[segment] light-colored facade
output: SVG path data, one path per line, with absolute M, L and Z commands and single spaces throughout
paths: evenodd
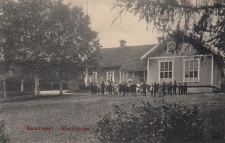
M 176 51 L 172 50 L 175 43 L 172 41 L 162 41 L 141 57 L 142 60 L 146 60 L 147 66 L 147 83 L 149 84 L 153 83 L 166 82 L 172 82 L 176 81 L 178 83 L 187 83 L 188 87 L 188 92 L 212 92 L 221 88 L 221 69 L 216 63 L 214 58 L 214 54 L 204 54 L 198 55 L 195 47 L 191 44 L 185 42 L 179 45 L 179 50 Z

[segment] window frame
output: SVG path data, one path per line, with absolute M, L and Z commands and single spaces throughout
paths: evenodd
M 129 72 L 120 72 L 120 83 L 123 81 L 128 81 L 130 75 Z M 124 76 L 121 75 L 124 74 Z M 122 77 L 123 77 L 123 78 L 122 79 Z
M 192 83 L 196 83 L 200 82 L 200 59 L 198 58 L 199 59 L 195 59 L 191 58 L 193 59 L 183 59 L 183 82 Z M 197 61 L 198 63 L 198 68 L 199 69 L 195 70 L 193 65 L 193 70 L 186 70 L 186 64 L 187 60 L 189 63 L 189 69 L 190 67 L 190 61 Z M 193 76 L 191 79 L 190 76 L 187 78 L 185 76 L 186 71 L 190 72 L 191 71 L 193 72 Z M 197 76 L 198 74 L 197 81 L 194 77 L 194 72 L 197 71 L 198 71 L 198 73 Z M 193 64 L 194 66 L 194 63 Z
M 192 49 L 193 45 L 189 43 L 182 43 L 181 47 L 182 53 L 190 53 Z M 184 44 L 188 44 L 189 48 L 189 51 L 185 51 L 183 45 Z M 186 49 L 186 48 L 185 47 L 185 49 Z
M 97 83 L 98 79 L 97 78 L 97 72 L 92 72 L 92 75 L 89 76 L 89 82 L 93 82 Z M 96 74 L 96 77 L 93 75 Z M 94 79 L 94 77 L 95 77 L 95 78 Z
M 164 82 L 162 81 L 169 82 L 173 82 L 174 78 L 174 60 L 160 60 L 158 61 L 159 63 L 159 67 L 158 78 L 158 82 Z M 170 78 L 161 78 L 161 72 L 169 72 L 167 73 L 172 72 L 172 77 Z M 163 70 L 165 71 L 161 71 L 161 63 L 164 63 L 162 62 L 166 63 L 167 61 L 168 65 L 168 70 L 167 71 Z M 170 61 L 172 64 L 171 70 L 170 72 L 169 68 L 170 70 L 169 65 Z M 165 64 L 164 65 L 165 67 Z
M 110 80 L 111 82 L 111 79 L 109 79 L 108 74 L 109 72 L 111 76 L 112 72 L 113 73 L 112 82 L 114 83 L 115 80 L 114 79 L 115 74 L 114 71 L 107 71 L 106 74 L 106 80 L 109 81 Z
M 97 82 L 98 84 L 97 72 L 93 72 L 93 75 L 92 74 L 93 78 L 96 84 Z M 95 75 L 96 73 L 96 76 L 93 76 Z

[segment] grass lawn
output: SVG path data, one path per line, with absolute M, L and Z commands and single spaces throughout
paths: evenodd
M 10 136 L 13 143 L 83 143 L 95 143 L 97 142 L 93 135 L 94 126 L 96 122 L 100 120 L 99 116 L 103 116 L 108 113 L 112 111 L 112 104 L 122 104 L 125 109 L 128 110 L 134 102 L 136 104 L 141 104 L 142 101 L 148 101 L 157 106 L 157 105 L 161 104 L 161 100 L 157 100 L 154 104 L 152 96 L 135 96 L 137 97 L 128 96 L 124 97 L 120 95 L 115 96 L 103 95 L 92 95 L 85 93 L 76 93 L 62 96 L 48 95 L 50 96 L 41 96 L 37 98 L 32 97 L 28 98 L 22 98 L 4 102 L 0 102 L 1 119 L 4 119 L 6 122 L 6 129 Z M 219 110 L 221 114 L 225 120 L 225 111 L 224 107 L 225 101 L 225 95 L 220 93 L 216 94 L 212 93 L 205 94 L 198 94 L 176 95 L 165 96 L 165 101 L 169 103 L 178 103 L 189 106 L 194 105 L 199 105 L 201 111 L 211 111 Z M 62 131 L 60 127 L 65 126 L 84 127 L 89 128 L 89 131 Z M 53 127 L 55 129 L 52 131 L 31 131 L 27 130 L 27 126 Z

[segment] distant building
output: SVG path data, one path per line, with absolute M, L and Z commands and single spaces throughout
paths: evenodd
M 114 82 L 119 83 L 123 81 L 128 81 L 129 79 L 133 82 L 141 82 L 146 81 L 147 76 L 146 63 L 146 62 L 140 59 L 140 57 L 152 48 L 155 46 L 153 45 L 132 46 L 126 46 L 126 41 L 122 40 L 120 42 L 120 46 L 115 48 L 104 48 L 100 49 L 101 59 L 99 62 L 100 66 L 95 72 L 94 70 L 92 75 L 87 75 L 85 79 L 86 84 L 88 85 L 88 83 L 92 82 L 99 83 L 103 81 L 110 81 Z

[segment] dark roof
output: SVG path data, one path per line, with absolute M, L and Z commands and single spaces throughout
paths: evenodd
M 140 46 L 132 46 L 120 48 L 106 48 L 100 49 L 100 53 L 102 58 L 100 62 L 100 67 L 119 67 L 121 71 L 141 71 L 146 70 L 146 61 L 143 61 L 140 59 L 142 55 L 143 55 L 153 47 L 155 45 L 144 45 Z

